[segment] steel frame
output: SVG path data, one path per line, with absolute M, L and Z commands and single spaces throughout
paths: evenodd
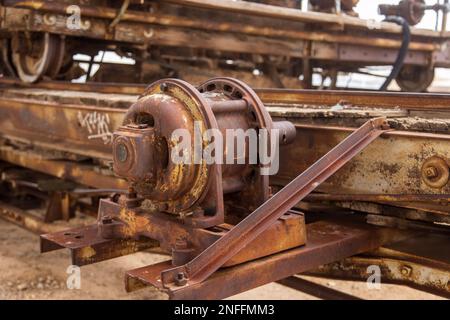
M 374 227 L 353 221 L 347 222 L 341 217 L 336 221 L 318 223 L 342 231 L 334 234 L 338 238 L 321 239 L 324 251 L 317 247 L 309 253 L 312 238 L 308 240 L 306 247 L 301 247 L 263 257 L 250 256 L 251 260 L 215 272 L 203 281 L 181 286 L 160 282 L 156 285 L 168 293 L 172 298 L 201 297 L 215 298 L 229 296 L 242 290 L 287 277 L 305 271 L 315 272 L 315 268 L 330 262 L 335 265 L 320 267 L 318 273 L 332 276 L 351 275 L 349 266 L 358 266 L 358 273 L 353 278 L 364 278 L 363 269 L 371 261 L 382 265 L 383 277 L 446 295 L 449 290 L 445 280 L 449 273 L 448 262 L 443 258 L 431 260 L 422 252 L 406 255 L 403 247 L 387 253 L 386 248 L 405 235 L 396 228 L 393 219 L 401 217 L 403 227 L 426 230 L 424 239 L 432 239 L 430 232 L 441 232 L 447 238 L 445 227 L 431 229 L 430 222 L 448 222 L 448 184 L 439 191 L 430 189 L 420 182 L 414 190 L 420 191 L 415 193 L 402 190 L 398 192 L 371 194 L 351 192 L 337 194 L 333 192 L 345 182 L 338 177 L 353 172 L 346 166 L 317 188 L 321 193 L 310 194 L 298 207 L 329 201 L 339 207 L 377 215 L 378 221 L 382 219 L 387 228 Z M 0 158 L 11 163 L 96 188 L 126 189 L 125 182 L 108 174 L 105 165 L 109 161 L 108 148 L 100 143 L 79 136 L 80 145 L 78 149 L 60 148 L 58 155 L 44 153 L 45 147 L 59 148 L 57 141 L 65 136 L 64 127 L 57 134 L 57 139 L 48 133 L 49 141 L 45 144 L 29 139 L 30 135 L 17 127 L 1 137 L 7 141 L 0 148 Z M 301 165 L 307 166 L 316 161 L 333 144 L 343 140 L 356 129 L 340 125 L 336 120 L 346 118 L 337 112 L 328 122 L 322 122 L 325 116 L 321 110 L 340 103 L 339 92 L 315 93 L 310 91 L 274 90 L 257 90 L 272 115 L 278 119 L 295 119 L 297 129 L 305 138 L 306 147 L 302 147 L 303 141 L 281 155 L 287 159 L 296 159 L 292 151 L 302 150 L 309 161 Z M 153 241 L 131 240 L 106 240 L 98 237 L 95 225 L 42 237 L 42 252 L 68 247 L 72 251 L 73 264 L 83 265 L 97 262 L 142 250 L 154 248 L 158 244 Z M 387 94 L 382 96 L 365 92 L 341 93 L 348 104 L 371 111 L 370 115 L 356 118 L 360 122 L 392 111 L 390 107 L 397 101 L 399 108 L 388 117 L 388 123 L 396 125 L 398 118 L 409 118 L 411 114 L 430 112 L 444 119 L 448 118 L 449 102 L 448 95 Z M 414 131 L 402 127 L 398 130 L 376 132 L 382 136 L 372 143 L 359 159 L 359 168 L 370 168 L 372 149 L 388 150 L 389 145 L 404 146 L 413 155 L 426 155 L 422 158 L 414 158 L 410 168 L 418 168 L 427 157 L 433 155 L 429 150 L 448 158 L 448 130 L 431 127 Z M 102 108 L 110 99 L 107 93 L 122 92 L 127 88 L 105 85 L 67 85 L 56 82 L 44 82 L 39 85 L 42 89 L 52 91 L 54 98 L 65 87 L 74 94 L 66 97 L 66 102 L 55 101 L 44 103 L 46 107 L 52 107 L 55 111 L 67 104 L 71 104 L 75 115 L 77 110 L 85 110 L 86 106 L 81 106 L 70 101 L 82 90 L 95 90 L 106 94 L 91 101 L 97 106 L 88 106 L 89 110 L 102 111 L 114 110 L 115 121 L 120 122 L 124 111 L 119 108 Z M 26 87 L 13 81 L 3 80 L 2 95 L 7 94 L 17 107 L 40 106 L 42 102 L 34 96 L 27 96 Z M 161 272 L 171 266 L 166 263 L 153 267 L 130 271 L 127 277 L 128 289 L 133 290 L 143 285 L 154 284 Z M 0 203 L 4 216 L 39 232 L 35 223 L 26 212 L 6 203 Z M 280 174 L 270 183 L 274 186 L 282 186 L 306 169 L 292 161 L 292 165 L 283 166 Z M 305 117 L 303 106 L 315 101 L 317 110 Z M 231 287 L 219 293 L 211 292 L 222 281 L 227 281 Z M 439 281 L 433 281 L 416 276 L 423 271 L 435 275 Z M 411 266 L 412 272 L 409 276 L 399 276 L 403 265 Z M 307 139 L 313 139 L 319 148 L 308 150 Z M 307 235 L 316 233 L 314 224 L 307 224 Z M 338 256 L 323 256 L 319 253 L 333 252 L 342 248 Z M 137 94 L 142 87 L 129 85 L 130 92 Z M 318 260 L 310 259 L 311 265 L 303 265 L 304 258 L 310 255 Z M 10 90 L 12 86 L 24 88 L 20 94 Z M 410 239 L 421 239 L 416 233 L 407 232 Z M 251 270 L 258 270 L 260 277 L 254 280 Z M 435 242 L 437 248 L 446 248 L 445 242 Z M 407 141 L 414 146 L 427 146 L 416 149 L 407 148 Z M 275 274 L 269 271 L 270 266 L 282 271 Z M 35 149 L 22 149 L 31 144 L 40 147 Z M 79 161 L 87 158 L 95 159 L 88 163 Z M 133 95 L 124 95 L 124 100 L 133 99 Z M 348 123 L 354 122 L 355 116 L 350 116 Z M 313 118 L 317 125 L 307 124 Z M 341 210 L 334 207 L 319 210 Z M 375 221 L 373 216 L 368 215 L 369 221 Z M 299 262 L 297 270 L 292 261 Z M 413 181 L 421 181 L 420 174 Z M 379 253 L 369 252 L 378 248 Z M 406 166 L 407 162 L 396 158 Z M 76 154 L 83 149 L 84 155 Z M 412 223 L 413 219 L 424 221 Z M 344 225 L 350 233 L 343 231 Z M 390 170 L 387 175 L 394 175 Z

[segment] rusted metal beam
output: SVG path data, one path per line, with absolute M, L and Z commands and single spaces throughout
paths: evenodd
M 28 212 L 10 204 L 0 201 L 0 218 L 26 229 L 34 233 L 39 234 L 58 232 L 67 228 L 67 225 L 58 225 L 44 222 L 42 219 Z
M 381 93 L 368 91 L 316 90 L 272 89 L 260 88 L 255 90 L 263 102 L 268 106 L 292 107 L 305 105 L 318 106 L 332 106 L 342 103 L 347 103 L 352 106 L 368 108 L 396 108 L 419 111 L 450 111 L 450 94 L 428 93 L 411 93 L 385 92 Z M 110 94 L 121 94 L 138 96 L 144 92 L 147 85 L 137 84 L 95 83 L 70 83 L 59 81 L 42 81 L 33 85 L 24 83 L 19 80 L 10 78 L 0 78 L 0 85 L 5 91 L 9 88 L 25 88 L 72 91 L 91 92 Z
M 398 49 L 401 45 L 401 41 L 384 37 L 380 38 L 356 37 L 337 33 L 333 34 L 324 32 L 308 32 L 290 28 L 282 29 L 270 27 L 255 28 L 248 25 L 232 21 L 225 23 L 218 21 L 186 17 L 167 14 L 132 11 L 128 11 L 122 15 L 120 21 L 125 21 L 134 22 L 171 27 L 176 27 L 208 30 L 213 31 L 238 33 L 252 35 L 296 39 L 300 39 L 333 43 L 357 44 L 362 45 Z M 64 15 L 66 14 L 67 4 L 49 3 L 45 1 L 35 1 L 31 3 L 19 3 L 16 7 L 32 9 L 38 9 L 47 12 Z M 106 7 L 80 6 L 80 13 L 83 17 L 107 19 L 110 20 L 114 18 L 116 14 L 116 10 Z M 413 41 L 409 47 L 410 50 L 433 51 L 438 49 L 438 45 L 431 43 Z M 319 13 L 320 16 L 325 13 Z
M 350 91 L 328 90 L 324 91 L 310 90 L 270 89 L 256 89 L 257 94 L 265 104 L 285 106 L 292 105 L 314 105 L 333 106 L 342 103 L 347 103 L 353 106 L 384 108 L 398 108 L 421 111 L 430 110 L 435 110 L 450 111 L 450 102 L 448 94 L 410 93 L 382 92 L 384 93 L 365 91 Z
M 450 298 L 450 256 L 447 249 L 449 245 L 450 238 L 447 233 L 432 233 L 426 232 L 399 241 L 384 245 L 376 250 L 329 264 L 324 265 L 307 273 L 309 275 L 348 280 L 366 281 L 368 276 L 367 268 L 374 265 L 379 267 L 381 272 L 381 285 L 384 283 L 393 283 L 405 285 L 424 291 Z
M 381 139 L 376 140 L 360 155 L 325 182 L 317 190 L 327 194 L 343 193 L 355 195 L 362 194 L 423 194 L 438 198 L 450 193 L 450 186 L 447 181 L 438 188 L 428 186 L 426 182 L 426 173 L 423 169 L 424 165 L 434 157 L 442 159 L 450 159 L 450 150 L 448 146 L 450 139 L 448 134 L 410 132 L 398 130 L 384 133 Z M 322 125 L 297 124 L 297 137 L 293 144 L 290 148 L 281 148 L 280 159 L 285 159 L 277 175 L 271 178 L 272 185 L 285 185 L 297 175 L 305 170 L 335 144 L 343 140 L 354 128 Z M 427 211 L 443 212 L 448 215 L 449 209 L 445 204 L 445 199 L 441 202 L 432 201 L 406 201 L 402 204 L 397 201 L 395 205 L 415 208 Z M 302 161 L 297 161 L 301 151 Z
M 0 125 L 3 137 L 14 136 L 39 146 L 80 154 L 85 154 L 102 159 L 110 159 L 111 148 L 108 143 L 112 138 L 111 128 L 117 128 L 121 123 L 124 111 L 113 108 L 99 108 L 83 105 L 59 104 L 41 101 L 8 99 L 3 97 L 0 101 Z
M 332 175 L 386 130 L 386 119 L 380 118 L 368 122 L 352 134 L 272 197 L 237 225 L 229 232 L 184 266 L 166 270 L 161 273 L 161 281 L 166 286 L 175 281 L 180 274 L 188 278 L 188 287 L 203 281 L 252 241 L 285 213 Z
M 99 262 L 157 247 L 159 242 L 149 239 L 134 240 L 116 239 L 110 240 L 101 238 L 98 233 L 97 225 L 89 225 L 91 226 L 82 227 L 64 231 L 41 235 L 41 252 L 43 253 L 60 249 L 67 248 L 70 250 L 72 263 L 73 265 L 82 266 Z
M 33 84 L 25 83 L 15 78 L 2 77 L 4 78 L 0 78 L 0 84 L 2 89 L 13 88 L 47 89 L 52 90 L 77 91 L 92 92 L 110 94 L 117 94 L 138 95 L 142 94 L 147 86 L 143 84 L 111 83 L 100 82 L 78 83 L 69 83 L 64 81 L 44 80 Z
M 168 293 L 170 299 L 222 299 L 268 283 L 280 280 L 290 276 L 310 270 L 329 261 L 337 261 L 350 256 L 377 248 L 387 241 L 391 241 L 399 235 L 397 231 L 386 229 L 382 229 L 342 218 L 336 221 L 321 221 L 307 225 L 307 237 L 308 241 L 305 246 L 293 249 L 228 268 L 221 269 L 204 281 L 192 285 L 178 286 L 172 285 L 164 287 L 160 278 L 161 272 L 172 266 L 170 261 L 129 271 L 126 275 L 126 288 L 128 292 L 134 291 L 150 285 Z
M 177 223 L 163 215 L 151 214 L 149 223 L 144 226 L 145 231 L 152 228 L 153 232 L 142 232 L 141 241 L 135 241 L 129 238 L 123 241 L 115 240 L 108 240 L 102 237 L 97 224 L 81 228 L 70 229 L 53 234 L 45 234 L 41 236 L 42 252 L 65 248 L 73 252 L 72 260 L 85 265 L 133 253 L 135 247 L 141 242 L 146 243 L 144 239 L 153 239 L 149 242 L 170 253 L 174 247 L 179 251 L 182 258 L 189 258 L 192 248 L 185 246 L 183 241 L 180 248 L 180 239 L 187 238 L 192 242 L 199 242 L 201 251 L 229 231 L 234 226 L 227 224 L 223 224 L 211 229 L 191 229 L 187 226 Z M 227 267 L 272 254 L 272 253 L 297 247 L 306 243 L 306 233 L 304 217 L 301 213 L 292 211 L 281 218 L 242 251 L 230 259 L 225 265 Z M 94 256 L 85 259 L 85 252 L 92 252 L 92 245 L 95 250 L 100 252 L 100 257 Z M 112 246 L 114 254 L 103 254 L 108 246 Z M 110 225 L 115 221 L 109 215 Z
M 355 201 L 380 202 L 426 202 L 435 201 L 439 202 L 443 201 L 450 202 L 450 194 L 333 194 L 315 193 L 309 195 L 304 199 L 307 201 Z
M 449 135 L 445 134 L 446 123 L 442 121 L 431 125 L 428 120 L 422 124 L 418 123 L 418 128 L 428 128 L 431 132 L 414 132 L 407 128 L 385 133 L 382 139 L 375 142 L 364 155 L 358 157 L 358 167 L 348 165 L 320 187 L 320 192 L 333 193 L 338 189 L 343 193 L 406 194 L 416 193 L 438 197 L 449 193 L 448 184 L 441 189 L 431 188 L 426 185 L 421 174 L 421 168 L 427 159 L 436 156 L 446 159 L 450 157 L 448 145 L 450 141 Z M 27 103 L 14 99 L 14 108 L 5 105 L 8 114 L 14 113 L 16 118 L 3 117 L 14 121 L 0 121 L 4 137 L 48 148 L 93 157 L 111 158 L 110 145 L 97 135 L 104 136 L 117 129 L 118 123 L 122 123 L 125 112 L 123 109 L 102 107 L 108 97 L 98 97 L 99 101 L 91 101 L 97 105 L 77 107 L 72 101 L 79 101 L 78 92 L 72 96 L 65 93 L 64 102 L 70 101 L 69 106 L 65 108 L 66 103 L 44 102 L 30 98 Z M 339 102 L 339 92 L 320 93 L 301 90 L 269 90 L 263 89 L 258 92 L 265 99 L 270 115 L 296 122 L 297 138 L 291 148 L 281 148 L 281 160 L 290 164 L 281 167 L 279 173 L 271 179 L 274 184 L 286 184 L 343 139 L 356 129 L 337 125 L 307 124 L 313 120 L 322 120 L 331 118 L 306 116 L 302 109 L 295 106 L 312 103 L 317 99 L 316 105 L 322 106 Z M 103 177 L 91 167 L 84 169 L 85 164 L 68 164 L 63 166 L 61 161 L 53 162 L 34 155 L 31 151 L 21 152 L 9 150 L 1 153 L 4 160 L 57 176 L 65 175 L 83 184 L 99 188 L 111 188 L 124 189 L 125 185 L 119 180 L 111 176 Z M 377 95 L 365 92 L 342 93 L 349 103 L 375 108 L 379 105 L 387 107 L 398 101 L 399 108 L 405 108 L 408 112 L 415 110 L 432 111 L 441 110 L 442 114 L 450 108 L 448 95 L 389 94 Z M 24 130 L 23 122 L 28 122 L 27 114 L 35 117 L 34 110 L 48 110 L 52 114 L 59 113 L 62 107 L 68 120 L 62 126 L 61 121 L 47 123 L 47 113 L 37 114 L 38 122 L 29 130 Z M 107 85 L 67 85 L 68 90 L 100 91 L 112 89 Z M 82 126 L 86 116 L 87 121 L 92 120 L 99 125 L 89 134 L 89 128 Z M 37 86 L 61 89 L 66 85 L 56 82 L 38 84 Z M 389 119 L 391 126 L 401 126 L 403 120 L 411 119 L 403 116 L 397 119 Z M 335 119 L 342 121 L 346 119 L 350 125 L 354 125 L 356 120 L 352 117 L 342 118 L 337 115 Z M 374 181 L 370 184 L 361 184 L 362 174 Z M 433 209 L 422 201 L 415 207 L 429 210 Z M 78 175 L 74 167 L 85 170 L 85 175 Z M 300 149 L 304 161 L 296 161 Z M 386 157 L 391 151 L 395 149 L 396 157 Z M 440 206 L 439 210 L 448 212 L 448 208 Z M 75 144 L 64 142 L 69 137 Z M 310 141 L 315 141 L 314 147 L 310 146 Z M 19 113 L 15 112 L 19 107 L 23 111 Z M 60 90 L 52 92 L 55 97 Z M 388 179 L 396 182 L 387 184 Z M 109 118 L 109 123 L 101 120 Z M 66 172 L 71 167 L 74 171 Z M 397 166 L 400 161 L 403 165 Z M 277 100 L 280 107 L 276 106 Z M 124 95 L 129 99 L 130 95 Z
M 363 21 L 358 18 L 345 15 L 340 15 L 309 11 L 305 12 L 297 9 L 286 8 L 257 3 L 247 2 L 241 2 L 217 0 L 169 0 L 168 2 L 182 5 L 208 9 L 220 10 L 223 11 L 265 17 L 278 18 L 289 21 L 298 21 L 308 23 L 317 23 L 333 25 L 337 25 L 342 28 L 346 27 L 353 27 L 366 29 L 368 26 L 367 21 Z M 389 22 L 383 22 L 379 24 L 381 31 L 389 33 L 401 33 L 401 27 Z M 439 37 L 441 33 L 427 30 L 415 30 L 414 34 Z
M 13 148 L 4 146 L 0 146 L 0 159 L 16 165 L 31 169 L 40 172 L 63 179 L 73 181 L 83 185 L 101 189 L 127 189 L 127 185 L 125 181 L 109 174 L 102 173 L 100 168 L 97 166 L 65 160 L 50 160 L 41 155 L 31 152 L 17 150 Z
M 362 300 L 359 298 L 333 289 L 296 276 L 292 276 L 287 278 L 277 281 L 277 283 L 295 290 L 300 291 L 313 296 L 326 300 Z

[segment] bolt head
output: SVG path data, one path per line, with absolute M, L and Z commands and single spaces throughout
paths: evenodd
M 164 92 L 165 92 L 167 91 L 169 87 L 168 87 L 167 83 L 161 83 L 160 86 L 160 90 Z
M 401 274 L 404 276 L 410 276 L 412 272 L 412 268 L 408 266 L 402 266 L 400 270 Z
M 183 286 L 187 284 L 187 279 L 185 273 L 181 272 L 179 272 L 176 277 L 175 282 L 176 285 L 179 286 Z
M 176 250 L 180 250 L 187 249 L 188 245 L 186 240 L 182 239 L 177 239 L 175 243 L 175 248 Z
M 128 158 L 128 150 L 126 146 L 122 143 L 119 143 L 116 148 L 116 156 L 118 161 L 124 163 L 122 162 L 126 162 Z
M 431 178 L 437 178 L 439 175 L 439 173 L 436 167 L 430 166 L 425 169 L 425 176 L 426 174 L 427 178 L 433 179 Z

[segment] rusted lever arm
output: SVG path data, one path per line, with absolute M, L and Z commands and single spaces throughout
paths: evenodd
M 222 266 L 284 214 L 347 163 L 368 145 L 383 133 L 389 129 L 385 118 L 376 118 L 367 122 L 291 182 L 233 228 L 225 235 L 214 243 L 192 260 L 185 265 L 163 271 L 161 275 L 162 284 L 166 287 L 181 278 L 188 280 L 186 285 L 192 285 L 203 281 Z

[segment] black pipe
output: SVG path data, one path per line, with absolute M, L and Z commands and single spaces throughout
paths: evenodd
M 386 91 L 389 85 L 398 75 L 404 63 L 408 51 L 411 38 L 410 26 L 404 18 L 397 16 L 388 16 L 384 21 L 388 22 L 392 22 L 402 26 L 403 35 L 402 44 L 398 53 L 397 57 L 390 74 L 386 79 L 382 86 L 380 87 L 379 91 Z

